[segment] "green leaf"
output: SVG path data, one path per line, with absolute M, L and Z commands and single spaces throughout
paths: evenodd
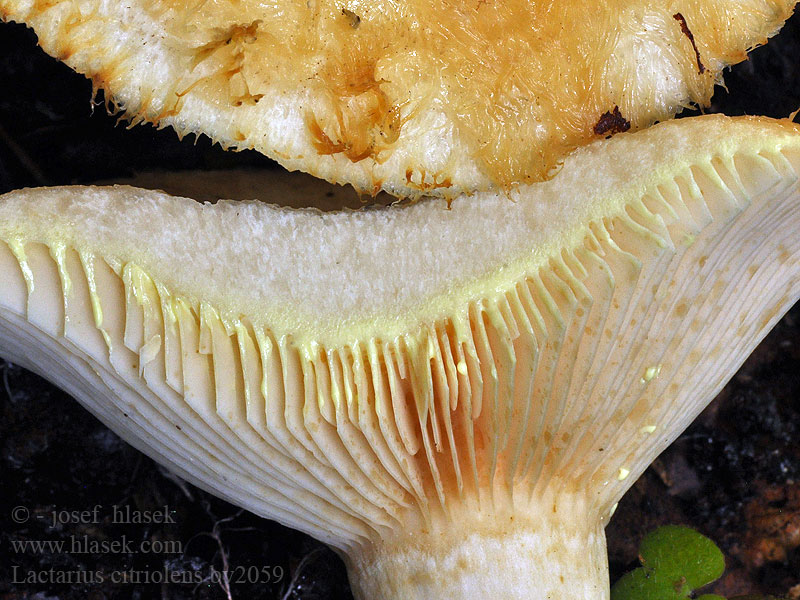
M 717 546 L 708 538 L 690 528 L 670 525 L 661 527 L 646 535 L 640 546 L 640 557 L 644 566 L 673 581 L 675 586 L 685 595 L 678 597 L 686 597 L 690 591 L 699 588 L 712 582 L 721 576 L 725 568 L 724 556 Z
M 716 594 L 705 594 L 700 596 L 695 600 L 726 600 L 724 597 Z
M 638 568 L 627 573 L 616 582 L 611 591 L 611 600 L 682 600 L 688 597 L 688 593 L 681 594 L 681 590 L 676 590 L 670 579 L 648 568 Z

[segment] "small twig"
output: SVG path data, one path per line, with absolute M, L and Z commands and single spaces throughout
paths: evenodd
M 169 469 L 159 466 L 158 469 L 162 476 L 176 485 L 183 493 L 190 502 L 194 502 L 194 497 L 187 483 L 181 478 L 170 471 Z
M 201 532 L 196 534 L 187 542 L 187 546 L 195 539 L 199 537 L 207 537 L 215 541 L 218 549 L 217 553 L 222 563 L 222 570 L 218 582 L 224 593 L 227 600 L 233 600 L 230 584 L 230 577 L 229 573 L 230 569 L 228 553 L 222 541 L 222 530 L 221 526 L 234 520 L 240 516 L 244 511 L 242 508 L 233 515 L 219 519 L 212 513 L 209 502 L 204 499 L 201 503 L 205 512 L 214 522 L 211 532 Z M 212 559 L 212 570 L 214 559 Z M 225 531 L 232 531 L 229 528 Z
M 3 385 L 9 401 L 13 401 L 14 399 L 10 386 L 8 379 L 8 370 L 10 365 L 11 364 L 3 360 L 1 366 L 0 364 L 0 369 L 2 369 L 3 375 Z
M 281 598 L 281 600 L 289 600 L 293 590 L 298 583 L 300 577 L 304 569 L 310 564 L 317 554 L 322 553 L 322 548 L 317 548 L 303 557 L 303 558 L 294 570 L 292 577 L 285 592 Z
M 128 485 L 128 489 L 132 488 L 138 476 L 143 460 L 143 454 L 139 453 L 133 470 L 129 479 Z

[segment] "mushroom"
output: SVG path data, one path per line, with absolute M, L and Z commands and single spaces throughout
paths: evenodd
M 791 14 L 796 0 L 623 1 L 595 3 L 588 19 L 584 2 L 512 0 L 467 2 L 320 0 L 304 2 L 138 0 L 123 2 L 60 0 L 0 0 L 0 18 L 27 23 L 36 31 L 43 49 L 88 77 L 133 123 L 148 122 L 173 126 L 180 134 L 205 133 L 229 148 L 255 148 L 287 166 L 373 194 L 382 189 L 398 196 L 442 195 L 449 198 L 498 185 L 504 188 L 551 177 L 572 148 L 609 135 L 667 119 L 689 104 L 707 105 L 723 68 L 746 59 L 746 51 L 767 40 Z
M 787 121 L 709 116 L 672 122 L 586 146 L 569 156 L 557 178 L 502 194 L 481 193 L 446 203 L 432 198 L 409 206 L 351 212 L 282 209 L 259 202 L 205 204 L 128 187 L 27 189 L 5 195 L 0 206 L 0 354 L 56 381 L 123 437 L 188 480 L 251 510 L 312 534 L 343 554 L 358 598 L 607 598 L 604 527 L 617 500 L 652 460 L 707 403 L 800 292 L 800 127 Z

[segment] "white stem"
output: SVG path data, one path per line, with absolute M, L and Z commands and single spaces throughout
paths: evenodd
M 502 523 L 481 523 L 476 528 L 467 523 L 452 522 L 447 530 L 413 535 L 379 544 L 357 556 L 350 556 L 348 560 L 351 583 L 356 598 L 360 600 L 452 600 L 466 598 L 472 600 L 495 599 L 514 600 L 603 600 L 609 597 L 607 552 L 603 527 L 600 523 L 586 524 L 586 515 L 558 513 L 547 518 L 531 519 L 504 519 Z

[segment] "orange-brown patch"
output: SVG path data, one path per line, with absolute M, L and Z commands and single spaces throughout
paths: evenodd
M 31 9 L 31 13 L 30 13 L 32 17 L 37 16 L 49 10 L 62 2 L 64 0 L 40 0 L 35 2 L 33 7 Z M 5 21 L 6 12 L 4 13 L 3 17 Z
M 452 187 L 452 183 L 451 178 L 444 173 L 439 172 L 431 174 L 430 179 L 425 169 L 419 169 L 419 182 L 413 181 L 414 169 L 406 169 L 406 182 L 409 187 L 423 192 L 438 189 L 448 188 Z
M 252 93 L 245 72 L 245 66 L 248 56 L 248 46 L 254 44 L 258 38 L 261 20 L 256 20 L 246 24 L 239 24 L 217 30 L 212 40 L 196 49 L 189 72 L 193 73 L 204 64 L 212 70 L 210 74 L 195 76 L 194 80 L 175 93 L 179 97 L 183 97 L 197 86 L 206 82 L 212 82 L 212 85 L 219 85 L 228 90 L 229 100 L 233 106 L 241 106 L 245 104 L 256 104 L 264 94 Z M 187 79 L 192 79 L 191 73 Z
M 401 116 L 399 107 L 392 104 L 381 86 L 386 82 L 376 77 L 377 61 L 361 55 L 356 46 L 356 51 L 331 60 L 321 72 L 320 77 L 326 95 L 328 111 L 310 112 L 306 115 L 306 125 L 311 135 L 313 145 L 320 154 L 344 154 L 351 162 L 358 162 L 367 158 L 382 162 L 399 137 L 404 120 Z

